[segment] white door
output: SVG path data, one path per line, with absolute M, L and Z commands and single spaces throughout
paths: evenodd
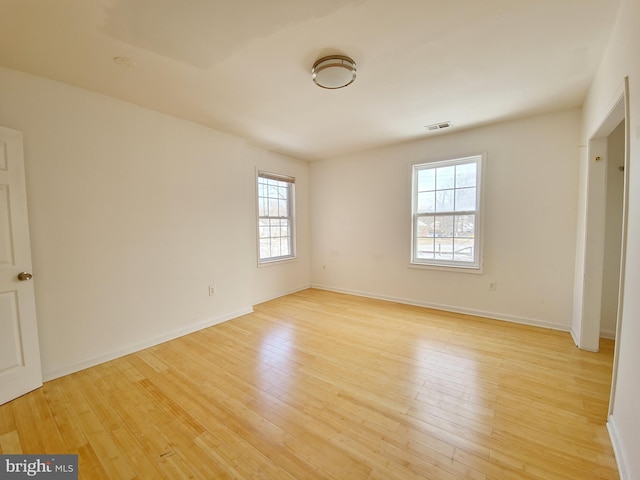
M 42 386 L 42 378 L 36 318 L 33 280 L 31 280 L 31 256 L 27 213 L 22 134 L 17 131 L 0 127 L 0 405 Z

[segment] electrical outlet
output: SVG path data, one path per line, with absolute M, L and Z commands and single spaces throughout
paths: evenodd
M 497 289 L 497 282 L 494 281 L 489 283 L 489 291 L 496 291 Z
M 216 286 L 214 285 L 210 285 L 209 288 L 209 296 L 214 296 L 216 293 Z

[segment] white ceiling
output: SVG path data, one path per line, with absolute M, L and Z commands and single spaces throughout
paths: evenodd
M 117 98 L 243 137 L 250 143 L 299 158 L 311 160 L 427 136 L 425 125 L 450 120 L 452 130 L 581 105 L 604 50 L 619 6 L 620 0 L 91 0 L 0 0 L 0 66 L 36 74 Z M 348 54 L 358 63 L 358 77 L 353 85 L 341 90 L 324 90 L 312 83 L 310 71 L 315 59 L 330 53 Z M 113 59 L 119 55 L 134 60 L 136 67 L 119 66 Z

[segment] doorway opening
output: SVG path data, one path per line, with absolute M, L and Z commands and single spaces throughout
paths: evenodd
M 605 218 L 603 268 L 600 319 L 600 337 L 615 339 L 619 302 L 623 215 L 625 158 L 625 121 L 624 118 L 607 137 L 607 150 L 605 178 Z
M 598 351 L 601 336 L 615 339 L 609 416 L 615 399 L 619 352 L 619 336 L 624 308 L 625 266 L 626 261 L 629 188 L 629 91 L 628 78 L 624 78 L 623 89 L 614 105 L 589 141 L 587 155 L 587 171 L 586 216 L 584 228 L 584 238 L 582 290 L 580 310 L 578 314 L 578 335 L 573 337 L 581 349 Z
M 584 257 L 584 265 L 579 327 L 575 341 L 581 349 L 598 352 L 600 337 L 616 338 L 619 328 L 624 294 L 623 283 L 626 248 L 626 222 L 628 195 L 628 122 L 626 118 L 628 96 L 624 91 L 589 141 L 587 156 L 587 188 Z

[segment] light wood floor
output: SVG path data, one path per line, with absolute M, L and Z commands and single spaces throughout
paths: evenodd
M 611 373 L 613 342 L 603 341 L 601 354 L 578 351 L 569 334 L 315 290 L 308 290 L 256 306 L 254 313 L 205 330 L 47 383 L 44 387 L 0 407 L 0 453 L 78 453 L 80 479 L 179 479 L 183 478 L 346 479 L 618 479 L 614 458 L 605 425 Z

